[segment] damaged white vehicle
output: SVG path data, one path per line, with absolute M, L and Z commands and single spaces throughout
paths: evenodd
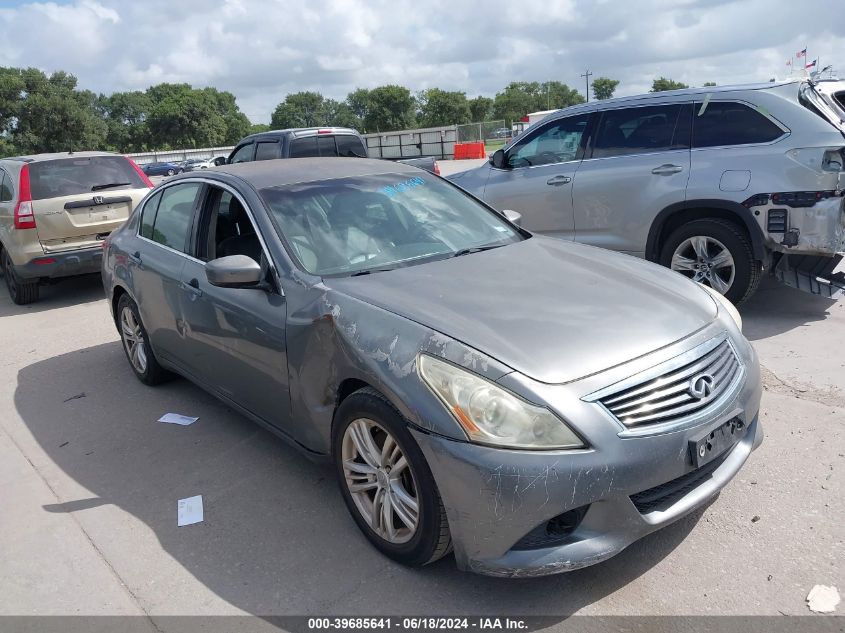
M 448 178 L 498 209 L 519 211 L 528 230 L 619 251 L 656 261 L 713 288 L 737 304 L 752 296 L 765 270 L 789 285 L 834 299 L 845 294 L 845 275 L 837 270 L 845 247 L 845 122 L 845 82 L 815 78 L 741 86 L 695 88 L 591 102 L 554 112 L 492 156 L 488 164 Z

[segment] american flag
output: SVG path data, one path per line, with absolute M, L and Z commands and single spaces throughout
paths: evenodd
M 796 59 L 798 59 L 802 57 L 806 57 L 807 49 L 808 48 L 803 49 L 803 50 L 796 53 Z
M 805 66 L 805 69 L 807 69 L 815 67 L 817 63 L 817 59 L 815 61 L 814 59 L 811 63 L 807 63 Z

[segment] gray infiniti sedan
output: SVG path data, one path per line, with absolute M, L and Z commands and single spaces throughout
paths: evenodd
M 331 459 L 350 515 L 375 548 L 403 564 L 424 565 L 453 551 L 459 568 L 492 575 L 521 576 L 551 574 L 594 564 L 707 503 L 732 479 L 764 436 L 758 416 L 761 388 L 757 355 L 741 332 L 740 316 L 724 298 L 670 270 L 622 254 L 533 235 L 443 178 L 412 167 L 379 161 L 320 158 L 250 162 L 174 177 L 153 190 L 106 242 L 101 274 L 131 370 L 150 386 L 179 373 L 312 456 Z

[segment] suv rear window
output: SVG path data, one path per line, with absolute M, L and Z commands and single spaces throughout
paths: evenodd
M 289 158 L 306 157 L 314 157 L 318 156 L 316 136 L 297 138 L 290 141 L 289 152 Z
M 32 198 L 37 200 L 124 188 L 148 188 L 133 166 L 123 156 L 94 156 L 51 160 L 29 163 L 30 183 Z
M 782 136 L 786 132 L 763 114 L 744 104 L 735 102 L 713 102 L 707 103 L 697 102 L 694 106 L 693 129 L 693 148 L 739 145 L 770 142 Z

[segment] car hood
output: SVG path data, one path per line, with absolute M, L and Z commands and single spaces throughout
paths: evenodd
M 535 380 L 546 383 L 564 383 L 616 366 L 682 339 L 710 323 L 717 315 L 716 303 L 703 290 L 676 273 L 634 257 L 554 239 L 535 236 L 524 241 L 488 251 L 363 276 L 326 279 L 326 285 L 342 293 L 400 315 L 460 341 Z

